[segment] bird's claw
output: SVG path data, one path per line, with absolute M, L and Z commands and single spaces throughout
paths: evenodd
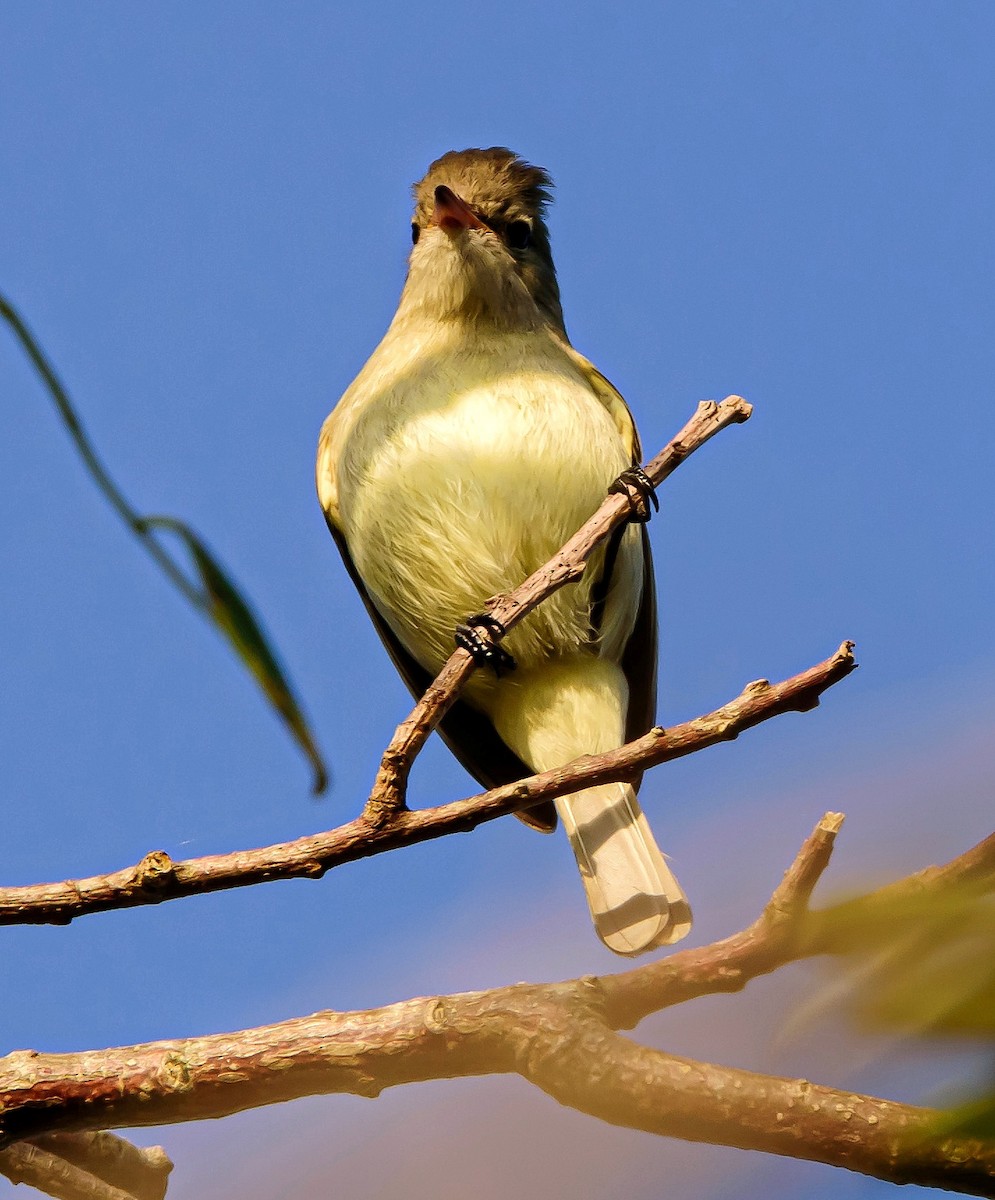
M 480 630 L 487 630 L 500 636 L 504 635 L 506 631 L 502 623 L 489 614 L 477 614 L 469 617 L 456 627 L 455 636 L 456 645 L 470 653 L 477 666 L 489 665 L 498 676 L 515 669 L 517 664 L 513 656 L 501 646 L 482 634 Z
M 659 511 L 659 502 L 654 484 L 640 466 L 634 466 L 623 471 L 609 487 L 608 492 L 625 495 L 629 503 L 632 520 L 638 523 L 647 523 L 652 515 L 650 503 L 655 511 Z

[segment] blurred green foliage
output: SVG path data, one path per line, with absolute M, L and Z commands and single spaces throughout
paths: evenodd
M 938 1136 L 957 1135 L 995 1140 L 995 899 L 991 880 L 917 889 L 899 889 L 842 905 L 831 914 L 829 940 L 833 950 L 850 956 L 850 1005 L 854 1018 L 865 1029 L 926 1038 L 955 1038 L 976 1044 L 980 1054 L 987 1055 L 989 1084 L 982 1092 L 943 1112 L 932 1132 Z

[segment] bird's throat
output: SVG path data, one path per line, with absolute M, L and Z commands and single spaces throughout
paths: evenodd
M 417 319 L 464 323 L 471 328 L 483 326 L 510 331 L 529 331 L 541 327 L 546 321 L 519 275 L 513 259 L 492 233 L 467 228 L 452 235 L 441 229 L 432 229 L 413 250 L 408 274 L 396 318 L 402 322 Z

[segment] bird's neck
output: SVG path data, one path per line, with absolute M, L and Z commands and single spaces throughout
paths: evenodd
M 468 333 L 475 331 L 522 333 L 540 330 L 548 323 L 516 271 L 488 245 L 453 246 L 436 238 L 434 246 L 415 249 L 392 329 L 420 325 L 440 324 L 453 325 Z

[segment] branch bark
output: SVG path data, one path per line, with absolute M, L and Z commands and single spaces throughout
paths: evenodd
M 365 814 L 332 830 L 272 846 L 174 862 L 163 850 L 151 851 L 136 866 L 83 879 L 0 888 L 0 924 L 65 924 L 85 914 L 147 905 L 193 895 L 291 878 L 318 878 L 334 867 L 396 848 L 448 835 L 589 785 L 626 779 L 642 770 L 738 737 L 741 732 L 784 712 L 809 710 L 818 705 L 820 694 L 855 670 L 852 643 L 845 642 L 832 657 L 776 685 L 762 679 L 747 685 L 738 697 L 711 713 L 666 729 L 658 726 L 639 739 L 607 754 L 580 758 L 567 765 L 479 795 L 421 810 L 401 810 L 373 825 Z
M 739 989 L 749 979 L 795 958 L 822 952 L 812 928 L 829 927 L 844 905 L 809 914 L 808 897 L 829 860 L 841 815 L 825 814 L 755 923 L 730 939 L 613 976 L 409 1000 L 367 1012 L 329 1012 L 239 1033 L 164 1042 L 79 1054 L 46 1055 L 22 1050 L 0 1061 L 0 1137 L 4 1145 L 55 1130 L 152 1125 L 227 1115 L 246 1108 L 321 1093 L 349 1093 L 372 1097 L 391 1086 L 429 1079 L 516 1072 L 563 1103 L 613 1123 L 661 1134 L 821 1161 L 896 1182 L 914 1181 L 984 1196 L 995 1196 L 995 1143 L 927 1136 L 935 1114 L 929 1110 L 793 1080 L 692 1061 L 637 1045 L 615 1031 L 656 1010 L 706 992 Z M 995 887 L 995 835 L 943 869 L 937 867 L 890 886 L 943 889 L 966 875 Z

